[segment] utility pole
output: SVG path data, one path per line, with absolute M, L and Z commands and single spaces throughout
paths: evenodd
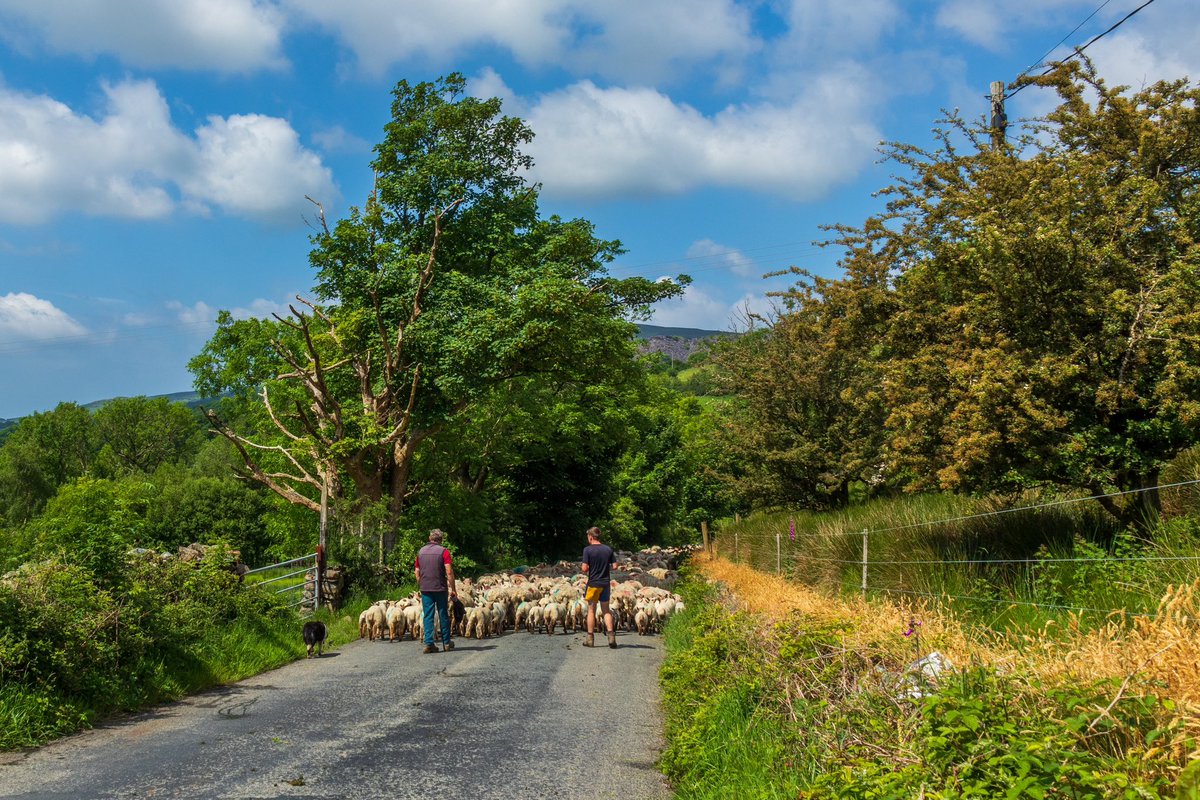
M 990 84 L 990 94 L 991 105 L 990 126 L 992 137 L 992 150 L 997 151 L 1002 150 L 1006 141 L 1006 135 L 1007 119 L 1004 106 L 1005 98 L 1005 83 L 1001 81 L 995 81 Z

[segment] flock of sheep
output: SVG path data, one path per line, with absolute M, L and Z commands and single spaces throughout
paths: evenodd
M 524 628 L 529 633 L 555 634 L 560 627 L 564 633 L 586 630 L 587 604 L 583 601 L 586 582 L 577 562 L 561 561 L 553 565 L 543 565 L 520 572 L 514 571 L 482 575 L 476 580 L 457 580 L 456 588 L 461 606 L 451 604 L 451 628 L 456 636 L 480 639 Z M 619 551 L 612 575 L 610 606 L 617 628 L 647 634 L 660 631 L 670 616 L 683 608 L 683 601 L 669 589 L 675 582 L 678 563 L 692 548 L 652 548 L 634 553 Z M 407 634 L 415 640 L 422 639 L 423 611 L 418 591 L 400 600 L 379 600 L 362 612 L 359 618 L 360 639 L 402 641 Z M 596 633 L 602 633 L 605 627 L 597 607 Z

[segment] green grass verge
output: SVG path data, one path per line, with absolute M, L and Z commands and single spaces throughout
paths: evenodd
M 328 625 L 326 652 L 358 638 L 357 617 L 375 598 L 351 597 L 343 608 L 335 612 L 324 609 L 306 618 L 287 611 L 265 615 L 244 614 L 225 623 L 206 626 L 198 637 L 182 647 L 150 648 L 142 659 L 118 675 L 112 675 L 105 692 L 69 691 L 47 686 L 29 686 L 14 682 L 0 682 L 0 750 L 13 750 L 37 746 L 98 723 L 115 714 L 139 710 L 157 703 L 174 700 L 206 689 L 239 681 L 307 657 L 301 634 L 305 620 L 322 620 Z M 409 592 L 401 587 L 388 594 L 399 597 Z
M 854 622 L 818 628 L 800 617 L 771 625 L 726 608 L 712 588 L 690 577 L 682 586 L 688 609 L 671 620 L 666 632 L 667 655 L 661 674 L 668 740 L 660 765 L 673 784 L 678 798 L 887 798 L 893 800 L 971 798 L 1146 798 L 1197 797 L 1175 780 L 1184 765 L 1176 749 L 1158 747 L 1178 734 L 1174 708 L 1136 680 L 1126 685 L 1046 686 L 973 666 L 945 676 L 936 687 L 904 672 L 906 665 L 881 661 L 880 649 L 860 653 L 844 649 L 842 635 Z
M 1067 614 L 1057 606 L 1083 608 L 1082 625 L 1103 624 L 1109 610 L 1122 609 L 1135 614 L 1153 612 L 1169 586 L 1192 583 L 1200 577 L 1200 519 L 1190 515 L 1158 522 L 1146 537 L 1119 529 L 1094 501 L 988 516 L 973 516 L 1008 507 L 1064 499 L 1060 496 L 1031 495 L 1015 502 L 944 494 L 929 494 L 877 499 L 836 512 L 782 511 L 759 513 L 722 528 L 716 540 L 720 555 L 771 573 L 779 568 L 788 576 L 828 593 L 858 592 L 861 588 L 863 531 L 868 531 L 868 587 L 874 596 L 945 597 L 958 612 L 994 629 L 1041 629 L 1049 621 L 1063 622 Z

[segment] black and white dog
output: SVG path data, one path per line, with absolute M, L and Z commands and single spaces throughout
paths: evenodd
M 326 626 L 323 622 L 315 621 L 309 621 L 304 624 L 303 629 L 303 638 L 307 648 L 307 657 L 312 658 L 315 646 L 317 655 L 321 657 L 321 649 L 327 634 L 327 630 Z

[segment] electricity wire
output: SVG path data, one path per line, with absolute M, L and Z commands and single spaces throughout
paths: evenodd
M 1063 59 L 1058 63 L 1064 63 L 1080 55 L 1093 44 L 1117 29 L 1128 20 L 1155 1 L 1156 0 L 1147 0 L 1131 11 L 1106 30 L 1097 35 L 1082 46 L 1076 47 L 1070 55 Z M 1024 84 L 1005 95 L 1005 99 L 1010 99 L 1030 84 Z M 1051 66 L 1040 74 L 1044 75 L 1049 74 L 1055 67 Z M 1025 73 L 1017 78 L 1023 77 Z
M 1040 66 L 1044 66 L 1045 59 L 1063 44 L 1098 13 L 1112 1 L 1106 0 L 1057 43 L 1031 64 L 1016 78 L 1018 80 L 1026 75 L 1032 70 Z

